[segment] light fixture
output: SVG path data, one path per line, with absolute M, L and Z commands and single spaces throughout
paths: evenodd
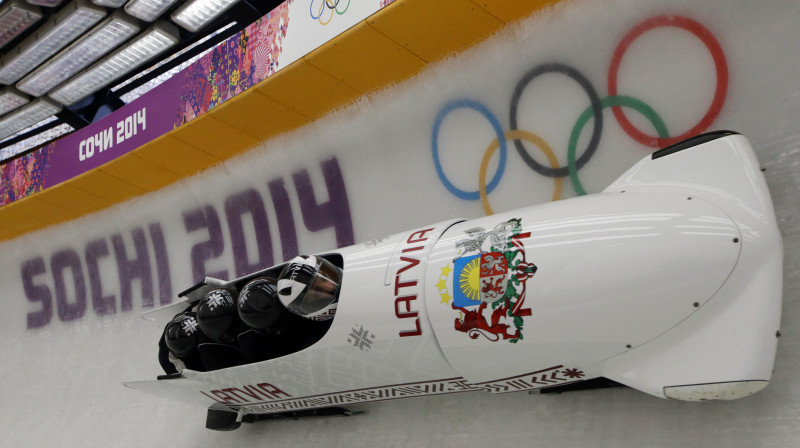
M 128 39 L 139 31 L 139 27 L 134 19 L 118 10 L 82 37 L 24 78 L 16 85 L 17 89 L 35 96 L 42 96 L 54 87 L 60 84 L 91 64 Z
M 19 131 L 37 123 L 61 111 L 60 106 L 46 99 L 39 99 L 26 106 L 4 117 L 0 118 L 0 139 L 3 139 Z
M 159 23 L 143 33 L 122 48 L 91 67 L 49 93 L 51 98 L 65 105 L 71 105 L 83 99 L 118 79 L 132 70 L 158 54 L 178 43 L 178 29 L 169 23 Z
M 0 49 L 43 17 L 40 8 L 32 6 L 16 1 L 12 1 L 0 8 Z
M 2 59 L 0 66 L 0 83 L 7 84 L 12 84 L 28 73 L 79 36 L 106 16 L 105 10 L 90 4 L 82 0 L 78 0 L 65 7 L 41 26 L 37 32 L 27 38 Z
M 125 10 L 128 14 L 149 22 L 153 22 L 155 20 L 178 0 L 130 0 L 125 6 Z
M 112 8 L 116 8 L 120 7 L 128 1 L 129 0 L 90 0 L 95 4 L 101 6 L 109 7 Z
M 173 21 L 189 31 L 196 32 L 208 24 L 238 1 L 239 0 L 192 0 L 185 4 L 170 16 Z
M 35 5 L 43 6 L 48 7 L 55 7 L 61 4 L 63 0 L 27 0 L 28 3 Z
M 28 103 L 29 101 L 28 96 L 11 87 L 6 87 L 0 91 L 0 116 L 4 115 Z

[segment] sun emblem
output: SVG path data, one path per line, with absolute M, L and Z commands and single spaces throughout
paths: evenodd
M 532 315 L 531 307 L 525 307 L 526 283 L 537 272 L 537 266 L 527 260 L 524 240 L 530 237 L 531 232 L 523 232 L 521 219 L 515 218 L 498 224 L 490 231 L 480 228 L 465 230 L 469 237 L 455 242 L 455 249 L 459 252 L 446 271 L 443 267 L 437 287 L 442 303 L 459 312 L 454 322 L 454 330 L 466 333 L 472 339 L 483 337 L 492 342 L 503 340 L 515 343 L 523 339 L 523 319 Z M 447 285 L 453 285 L 448 292 Z
M 459 287 L 461 292 L 472 301 L 480 301 L 480 258 L 475 258 L 465 265 L 459 276 Z

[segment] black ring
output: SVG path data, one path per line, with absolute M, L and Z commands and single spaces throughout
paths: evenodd
M 517 112 L 519 101 L 524 90 L 531 81 L 540 75 L 547 73 L 558 73 L 563 74 L 573 79 L 583 88 L 590 99 L 594 118 L 594 127 L 590 141 L 586 149 L 576 163 L 576 169 L 580 170 L 591 158 L 598 147 L 603 126 L 603 118 L 601 100 L 588 79 L 575 69 L 567 65 L 559 63 L 541 64 L 533 68 L 518 82 L 512 97 L 510 109 L 510 130 L 517 130 Z M 521 140 L 515 138 L 514 143 L 518 152 L 527 165 L 536 172 L 546 177 L 565 177 L 569 175 L 568 166 L 553 168 L 545 166 L 539 163 L 530 156 Z

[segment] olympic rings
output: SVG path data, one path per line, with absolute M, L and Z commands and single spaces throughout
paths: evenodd
M 623 96 L 611 96 L 601 100 L 602 108 L 626 106 L 639 112 L 643 115 L 652 123 L 656 130 L 660 139 L 667 139 L 669 136 L 667 129 L 663 121 L 660 117 L 650 106 L 639 100 L 631 97 Z M 576 192 L 579 196 L 587 194 L 582 185 L 577 175 L 578 167 L 575 159 L 577 143 L 582 130 L 586 123 L 593 116 L 593 111 L 590 106 L 581 114 L 573 128 L 571 133 L 567 151 L 569 175 L 573 186 Z
M 486 184 L 486 173 L 489 162 L 494 153 L 501 144 L 496 138 L 487 149 L 481 162 L 479 176 L 479 188 L 482 205 L 487 216 L 494 214 L 488 199 Z M 528 131 L 520 130 L 510 130 L 505 133 L 505 140 L 509 139 L 526 140 L 534 144 L 541 149 L 548 159 L 550 163 L 551 167 L 557 167 L 559 163 L 553 151 L 547 143 L 539 136 Z M 563 181 L 561 177 L 555 177 L 553 194 L 551 200 L 556 201 L 561 198 Z
M 485 116 L 492 126 L 499 142 L 500 154 L 500 159 L 497 170 L 490 183 L 486 188 L 487 192 L 491 193 L 497 185 L 504 172 L 507 156 L 507 147 L 502 128 L 498 120 L 486 106 L 473 100 L 467 99 L 462 99 L 451 102 L 444 106 L 437 115 L 434 123 L 432 137 L 432 149 L 435 167 L 438 175 L 445 186 L 449 191 L 457 197 L 467 200 L 476 200 L 480 198 L 480 191 L 465 191 L 460 189 L 451 183 L 444 173 L 439 159 L 438 150 L 438 134 L 443 121 L 447 114 L 456 109 L 461 108 L 467 108 L 475 110 Z
M 520 98 L 524 90 L 533 79 L 545 73 L 558 73 L 563 74 L 573 79 L 583 88 L 590 100 L 592 109 L 594 113 L 594 127 L 590 141 L 584 153 L 577 161 L 578 169 L 582 168 L 590 159 L 598 147 L 603 125 L 603 118 L 600 98 L 587 78 L 575 69 L 567 65 L 558 63 L 549 63 L 535 67 L 527 73 L 518 83 L 513 93 L 510 108 L 510 127 L 512 131 L 518 129 L 517 112 Z M 564 177 L 568 175 L 568 167 L 556 167 L 548 168 L 535 161 L 527 152 L 520 139 L 515 139 L 514 143 L 518 152 L 528 166 L 539 174 L 550 177 Z
M 728 70 L 726 59 L 721 47 L 711 32 L 697 22 L 686 17 L 664 15 L 648 19 L 635 26 L 627 33 L 614 51 L 609 70 L 609 96 L 601 99 L 587 78 L 573 67 L 560 63 L 549 63 L 536 66 L 525 74 L 515 87 L 510 104 L 510 130 L 504 133 L 499 122 L 489 109 L 474 100 L 464 99 L 453 101 L 445 105 L 438 113 L 434 124 L 431 144 L 436 171 L 445 187 L 458 198 L 469 200 L 481 199 L 484 210 L 488 215 L 494 213 L 487 197 L 497 186 L 502 178 L 507 160 L 507 140 L 513 140 L 518 153 L 531 169 L 542 175 L 554 178 L 553 200 L 560 199 L 562 192 L 562 178 L 569 175 L 574 189 L 578 195 L 586 195 L 577 173 L 592 158 L 598 147 L 603 128 L 603 109 L 611 108 L 614 115 L 625 132 L 638 143 L 649 146 L 660 147 L 676 143 L 706 130 L 718 116 L 727 96 Z M 670 137 L 665 123 L 652 107 L 635 98 L 617 94 L 618 72 L 622 57 L 634 40 L 647 31 L 661 26 L 671 26 L 689 31 L 701 40 L 711 53 L 717 73 L 717 82 L 712 104 L 700 122 L 687 132 L 678 136 Z M 561 168 L 554 152 L 542 138 L 530 132 L 518 129 L 518 109 L 521 96 L 528 85 L 539 76 L 548 72 L 566 75 L 578 83 L 588 96 L 591 104 L 581 113 L 571 131 L 567 151 L 567 164 Z M 486 150 L 481 161 L 477 191 L 465 191 L 454 186 L 444 174 L 438 152 L 438 138 L 442 122 L 449 112 L 458 108 L 470 108 L 484 115 L 493 127 L 496 137 Z M 658 136 L 653 138 L 635 128 L 622 111 L 622 106 L 632 109 L 643 115 L 653 126 Z M 593 129 L 589 142 L 582 155 L 576 159 L 578 140 L 588 121 L 594 117 Z M 550 168 L 536 162 L 526 150 L 523 140 L 535 145 L 548 157 Z M 497 171 L 487 186 L 486 178 L 489 162 L 499 147 L 500 155 Z
M 722 48 L 711 32 L 702 25 L 694 20 L 681 16 L 662 15 L 650 18 L 631 29 L 624 37 L 614 52 L 609 69 L 608 86 L 609 96 L 617 96 L 618 73 L 621 60 L 625 52 L 636 38 L 648 31 L 658 27 L 670 26 L 683 29 L 692 33 L 702 41 L 711 53 L 715 65 L 717 78 L 715 94 L 712 103 L 707 112 L 700 122 L 688 131 L 680 135 L 670 138 L 654 138 L 640 131 L 629 121 L 620 107 L 616 106 L 612 107 L 613 113 L 620 125 L 631 138 L 643 145 L 659 148 L 679 142 L 704 131 L 710 127 L 719 114 L 727 94 L 728 74 L 727 62 Z
M 310 1 L 309 9 L 310 15 L 313 20 L 319 20 L 320 24 L 325 25 L 329 24 L 334 16 L 334 12 L 339 15 L 344 14 L 349 8 L 351 0 L 347 0 L 347 6 L 340 11 L 338 7 L 342 0 L 323 0 L 316 14 L 314 12 L 314 0 Z M 322 19 L 323 11 L 325 8 L 331 10 L 331 14 L 327 21 Z

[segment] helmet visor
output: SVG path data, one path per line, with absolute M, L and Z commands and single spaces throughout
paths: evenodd
M 326 260 L 318 257 L 318 268 L 312 273 L 308 272 L 307 288 L 305 294 L 301 294 L 294 300 L 287 305 L 288 309 L 297 314 L 307 316 L 324 309 L 337 301 L 341 278 L 341 271 L 331 263 Z

